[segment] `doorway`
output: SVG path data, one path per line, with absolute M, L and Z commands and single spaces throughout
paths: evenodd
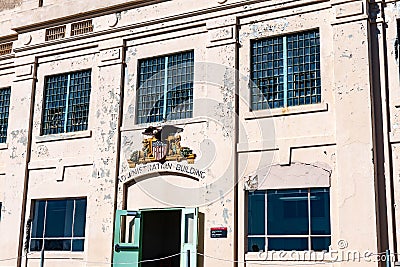
M 201 261 L 198 260 L 197 253 L 202 251 L 203 246 L 202 237 L 199 243 L 198 234 L 204 233 L 202 229 L 204 226 L 200 219 L 205 217 L 199 215 L 197 208 L 170 208 L 166 209 L 147 209 L 135 211 L 121 210 L 116 211 L 114 238 L 113 267 L 198 267 L 203 266 Z
M 182 214 L 181 210 L 150 210 L 148 211 L 142 211 L 142 226 L 141 253 L 142 267 L 158 267 L 162 266 L 179 267 L 180 263 L 181 239 L 181 218 Z M 148 260 L 164 258 L 172 255 L 176 255 L 176 256 L 158 261 L 146 262 Z

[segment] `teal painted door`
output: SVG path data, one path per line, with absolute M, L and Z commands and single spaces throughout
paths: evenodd
M 113 257 L 114 267 L 137 267 L 140 265 L 138 263 L 140 259 L 140 227 L 141 221 L 140 216 L 140 212 L 138 211 L 117 210 L 116 212 L 114 240 L 114 246 Z
M 180 267 L 197 267 L 197 255 L 198 233 L 198 208 L 188 208 L 182 209 L 181 238 L 182 236 L 181 253 L 181 262 Z

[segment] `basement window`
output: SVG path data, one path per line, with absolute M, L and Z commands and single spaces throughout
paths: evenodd
M 37 200 L 33 202 L 33 216 L 31 236 L 30 251 L 41 251 L 43 247 L 45 251 L 84 251 L 84 248 L 86 217 L 86 210 L 87 202 L 86 198 L 66 198 L 68 199 L 46 200 Z
M 92 20 L 85 20 L 87 21 L 83 21 L 71 24 L 71 36 L 74 36 L 91 32 L 93 32 L 93 27 Z
M 65 37 L 66 30 L 66 26 L 65 25 L 61 26 L 52 28 L 46 29 L 45 39 L 46 41 L 50 41 L 60 39 Z
M 11 42 L 7 43 L 0 44 L 0 56 L 4 55 L 11 54 L 12 50 L 13 43 Z

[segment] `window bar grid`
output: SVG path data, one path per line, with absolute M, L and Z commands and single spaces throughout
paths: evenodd
M 90 97 L 91 87 L 91 73 L 90 69 L 85 71 L 77 72 L 69 74 L 70 79 L 69 80 L 70 82 L 68 94 L 68 114 L 66 126 L 65 131 L 68 132 L 80 131 L 87 130 L 88 126 L 89 110 Z
M 139 63 L 139 85 L 137 103 L 137 123 L 159 122 L 158 121 L 188 118 L 192 116 L 192 112 L 193 106 L 192 102 L 193 98 L 193 69 L 194 53 L 192 51 L 172 55 L 141 60 Z
M 251 47 L 251 78 L 254 83 L 251 87 L 251 106 L 253 110 L 265 109 L 269 107 L 274 108 L 307 104 L 321 103 L 320 51 L 319 34 L 318 30 L 308 32 L 298 33 L 281 37 L 274 37 L 252 42 Z
M 287 57 L 287 38 L 285 35 L 283 38 L 283 57 L 284 75 L 284 107 L 287 107 L 288 91 L 288 86 L 287 81 L 288 76 Z
M 69 101 L 70 103 L 69 99 L 70 89 L 69 91 L 70 85 L 70 76 L 69 74 L 67 79 L 67 83 L 66 100 L 67 98 L 65 109 L 67 111 L 69 110 Z M 67 126 L 68 117 L 68 113 L 69 112 L 64 112 L 64 122 L 63 129 L 65 133 L 65 130 Z
M 11 88 L 10 87 L 6 88 L 0 89 L 0 143 L 5 143 L 7 138 L 8 121 L 9 117 L 10 97 L 11 92 Z
M 163 108 L 164 106 L 163 113 L 163 120 L 165 120 L 167 116 L 167 100 L 168 94 L 167 90 L 168 86 L 168 76 L 169 72 L 168 63 L 168 57 L 165 57 L 164 75 L 164 85 L 163 92 L 164 90 L 163 97 Z
M 43 127 L 42 134 L 56 134 L 64 132 L 64 124 L 66 103 L 67 85 L 68 79 L 68 75 L 59 75 L 55 76 L 50 76 L 46 78 L 45 86 L 46 86 L 44 99 L 45 99 L 44 115 L 43 122 Z
M 251 73 L 251 78 L 253 82 L 251 93 L 252 110 L 259 110 L 269 108 L 267 107 L 273 108 L 284 107 L 284 64 L 283 41 L 283 37 L 276 37 L 252 42 Z
M 288 62 L 288 106 L 294 106 L 308 104 L 312 104 L 321 102 L 320 66 L 319 31 L 312 31 L 310 32 L 305 32 L 288 36 L 287 38 L 288 54 L 287 52 Z
M 138 98 L 137 123 L 144 123 L 162 121 L 163 119 L 163 112 L 164 99 L 163 101 L 164 95 L 165 63 L 165 57 L 146 59 L 139 62 L 139 79 Z
M 44 135 L 87 130 L 88 124 L 89 107 L 91 86 L 91 69 L 83 71 L 60 75 L 50 76 L 46 78 L 44 99 L 45 97 L 42 134 Z
M 193 64 L 194 60 L 194 55 L 193 51 L 187 52 L 173 55 L 169 57 L 168 76 L 168 85 L 167 89 L 168 93 L 168 101 L 166 111 L 167 115 L 165 119 L 172 120 L 188 118 L 192 117 L 193 105 L 192 107 L 193 97 L 193 78 L 194 68 Z
M 0 56 L 8 54 L 11 54 L 12 50 L 13 43 L 11 42 L 7 43 L 0 44 Z
M 46 29 L 45 37 L 45 41 L 48 41 L 60 39 L 65 37 L 66 27 L 65 25 L 57 27 L 54 28 Z
M 71 24 L 71 36 L 74 36 L 91 32 L 93 32 L 93 27 L 92 20 L 86 20 L 88 21 L 84 21 Z

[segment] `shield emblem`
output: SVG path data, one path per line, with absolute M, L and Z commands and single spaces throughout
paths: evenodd
M 152 143 L 152 151 L 154 156 L 157 161 L 161 160 L 166 156 L 167 150 L 167 144 L 159 140 Z

